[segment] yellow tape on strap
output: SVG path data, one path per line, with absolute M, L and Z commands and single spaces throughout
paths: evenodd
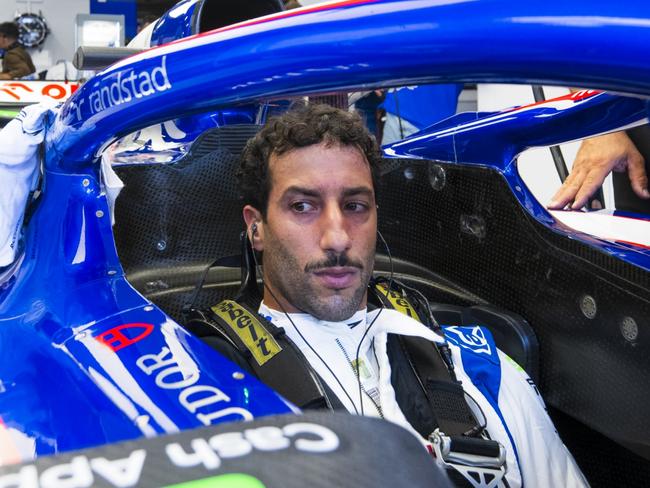
M 375 284 L 376 288 L 382 296 L 386 297 L 394 309 L 420 322 L 422 322 L 414 308 L 400 293 L 393 291 L 388 292 L 388 288 L 382 284 Z
M 259 320 L 255 316 L 235 302 L 231 300 L 225 300 L 215 306 L 211 307 L 212 311 L 226 322 L 238 336 L 252 354 L 256 361 L 261 366 L 282 350 L 280 346 Z

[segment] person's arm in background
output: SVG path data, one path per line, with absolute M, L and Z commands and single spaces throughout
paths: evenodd
M 6 52 L 3 62 L 4 70 L 0 79 L 19 79 L 34 72 L 25 60 L 17 53 L 10 50 Z
M 564 209 L 568 204 L 571 209 L 579 209 L 586 205 L 589 199 L 602 185 L 605 179 L 611 171 L 627 172 L 633 191 L 639 198 L 650 199 L 650 193 L 648 189 L 648 179 L 645 168 L 645 160 L 626 133 L 621 131 L 584 140 L 579 149 L 570 174 L 548 204 L 548 209 Z

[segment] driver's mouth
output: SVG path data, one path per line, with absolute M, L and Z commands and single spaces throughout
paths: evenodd
M 312 273 L 317 277 L 317 278 L 326 288 L 339 289 L 347 288 L 353 285 L 359 274 L 359 268 L 348 266 L 343 267 L 337 266 L 335 267 L 322 268 Z

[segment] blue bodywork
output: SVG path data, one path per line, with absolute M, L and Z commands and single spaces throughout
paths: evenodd
M 157 123 L 180 119 L 186 127 L 204 127 L 198 122 L 233 105 L 233 119 L 222 118 L 217 125 L 252 119 L 260 101 L 305 94 L 433 82 L 507 82 L 582 86 L 650 96 L 650 65 L 646 54 L 650 41 L 650 21 L 645 0 L 625 2 L 591 1 L 529 3 L 500 0 L 419 0 L 397 1 L 355 0 L 278 14 L 163 45 L 114 64 L 87 82 L 64 104 L 49 130 L 46 144 L 42 194 L 25 229 L 23 256 L 0 286 L 0 418 L 5 427 L 31 439 L 35 456 L 194 427 L 209 423 L 293 411 L 294 407 L 252 378 L 239 376 L 237 368 L 192 336 L 134 290 L 126 280 L 115 249 L 107 201 L 99 182 L 99 159 L 102 151 L 117 139 Z M 527 147 L 560 143 L 648 119 L 646 99 L 596 93 L 584 98 L 489 114 L 458 115 L 387 148 L 387 154 L 493 167 L 503 173 L 523 207 L 544 224 L 572 238 L 578 238 L 650 271 L 650 252 L 575 235 L 555 221 L 532 196 L 516 172 L 515 157 Z M 186 0 L 156 26 L 154 44 L 188 35 L 196 0 Z
M 156 22 L 152 33 L 151 42 L 151 46 L 156 46 L 184 38 L 188 37 L 194 33 L 194 28 L 196 24 L 200 2 L 199 0 L 183 0 L 178 3 Z

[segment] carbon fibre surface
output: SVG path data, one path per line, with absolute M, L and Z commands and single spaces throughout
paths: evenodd
M 435 172 L 430 169 L 432 163 L 421 161 L 403 161 L 403 168 L 392 172 L 383 178 L 380 226 L 395 255 L 437 272 L 492 304 L 512 311 L 524 317 L 534 329 L 540 344 L 540 388 L 547 404 L 646 457 L 650 446 L 650 420 L 646 414 L 650 391 L 646 386 L 650 371 L 650 274 L 549 229 L 535 221 L 517 202 L 503 177 L 494 170 L 439 164 Z M 624 477 L 630 481 L 624 486 L 645 486 L 647 478 L 631 476 L 631 465 L 638 473 L 650 471 L 648 461 L 619 448 L 604 437 L 591 433 L 591 442 L 583 442 L 582 432 L 589 431 L 576 423 L 564 421 L 560 431 L 573 447 L 582 467 L 596 486 L 611 486 L 607 480 Z M 429 176 L 443 170 L 446 182 L 440 187 L 437 177 L 434 191 Z M 612 459 L 636 461 L 611 465 Z M 404 229 L 409 229 L 408 239 L 404 239 Z
M 254 135 L 259 126 L 243 126 L 208 131 L 196 141 L 187 157 L 175 165 L 163 166 L 134 166 L 117 168 L 117 173 L 127 185 L 116 202 L 116 215 L 115 238 L 120 260 L 130 279 L 141 292 L 150 297 L 169 314 L 179 320 L 183 303 L 189 300 L 204 268 L 217 257 L 238 254 L 240 250 L 239 237 L 243 224 L 235 175 L 238 155 L 247 139 Z M 214 270 L 208 277 L 208 285 L 198 297 L 196 304 L 203 307 L 216 303 L 226 296 L 232 296 L 239 286 L 239 269 Z M 215 288 L 210 284 L 215 282 L 221 285 Z
M 650 338 L 648 334 L 650 311 L 650 274 L 554 232 L 536 222 L 519 206 L 503 178 L 496 172 L 487 169 L 445 166 L 446 184 L 438 191 L 432 189 L 428 177 L 428 162 L 406 160 L 404 169 L 387 174 L 383 180 L 381 228 L 395 255 L 433 270 L 482 297 L 491 304 L 511 310 L 527 319 L 537 334 L 541 347 L 541 372 L 540 385 L 548 402 L 612 437 L 649 445 L 650 420 L 643 414 L 650 399 L 650 392 L 642 388 L 650 374 Z M 621 331 L 624 317 L 633 317 L 638 329 L 636 337 L 626 339 Z M 592 319 L 582 313 L 581 304 L 588 295 L 597 307 Z M 408 239 L 404 239 L 404 229 L 410 230 Z

